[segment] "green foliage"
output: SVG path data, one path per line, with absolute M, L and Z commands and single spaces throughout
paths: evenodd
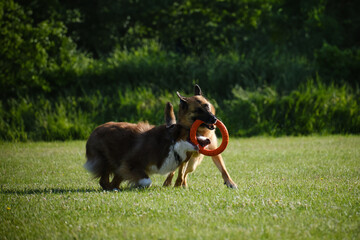
M 359 94 L 346 87 L 339 88 L 334 86 L 327 86 L 320 83 L 315 84 L 311 81 L 287 95 L 282 95 L 270 87 L 266 87 L 253 91 L 245 90 L 240 87 L 233 88 L 233 97 L 227 100 L 215 98 L 211 101 L 217 105 L 218 115 L 226 125 L 231 136 L 240 136 L 269 135 L 275 136 L 284 135 L 306 135 L 316 133 L 321 134 L 360 133 L 360 101 Z M 44 98 L 10 100 L 0 106 L 0 139 L 13 141 L 86 139 L 96 126 L 109 121 L 126 121 L 130 122 L 147 121 L 153 124 L 164 124 L 164 108 L 167 101 L 172 102 L 176 110 L 178 100 L 176 94 L 165 91 L 156 93 L 148 88 L 140 88 L 123 90 L 119 89 L 110 95 L 103 96 L 99 90 L 92 94 L 76 98 L 71 96 L 59 97 L 54 102 Z
M 305 135 L 315 133 L 325 134 L 344 133 L 360 133 L 360 99 L 358 93 L 353 93 L 349 88 L 345 87 L 338 88 L 333 86 L 326 86 L 320 83 L 315 84 L 311 81 L 297 90 L 293 91 L 288 95 L 280 95 L 275 91 L 268 87 L 254 91 L 247 91 L 240 87 L 233 89 L 234 98 L 230 100 L 225 101 L 223 105 L 224 109 L 222 113 L 229 129 L 232 134 L 239 136 L 249 136 L 261 134 L 267 134 L 276 136 L 285 134 L 288 135 Z
M 119 90 L 114 94 L 110 96 L 102 96 L 100 92 L 78 98 L 69 96 L 65 97 L 59 97 L 54 101 L 43 98 L 11 100 L 0 106 L 0 139 L 10 141 L 43 140 L 59 140 L 86 139 L 96 126 L 109 121 L 127 121 L 131 122 L 146 121 L 151 123 L 164 124 L 164 110 L 166 102 L 177 102 L 176 95 L 172 95 L 166 92 L 156 96 L 150 89 L 140 88 L 133 91 L 129 89 L 124 91 Z
M 43 21 L 36 24 L 33 22 L 31 10 L 25 11 L 23 7 L 17 3 L 11 0 L 6 0 L 0 2 L 0 25 L 1 29 L 0 45 L 2 46 L 0 50 L 0 70 L 1 98 L 5 99 L 9 97 L 21 96 L 28 93 L 36 94 L 50 91 L 50 85 L 45 76 L 48 71 L 62 64 L 65 55 L 69 55 L 75 48 L 70 39 L 66 35 L 66 28 L 63 23 L 49 19 Z
M 341 50 L 336 46 L 330 45 L 325 43 L 320 50 L 315 51 L 315 59 L 317 66 L 317 68 L 321 76 L 329 82 L 335 82 L 340 83 L 347 82 L 354 86 L 359 86 L 360 66 L 360 49 L 358 48 L 349 49 Z
M 358 30 L 358 23 L 359 17 L 356 10 L 359 6 L 358 1 L 349 1 L 342 3 L 334 0 L 324 1 L 314 1 L 304 0 L 295 2 L 288 0 L 258 0 L 236 1 L 229 0 L 217 1 L 192 0 L 180 1 L 166 1 L 162 0 L 148 1 L 119 0 L 115 1 L 92 0 L 87 2 L 75 1 L 65 1 L 56 8 L 63 16 L 58 18 L 69 24 L 69 33 L 76 41 L 80 48 L 90 52 L 97 58 L 111 53 L 116 46 L 134 47 L 139 45 L 143 39 L 156 39 L 162 43 L 167 50 L 187 53 L 221 52 L 225 49 L 240 49 L 254 48 L 265 45 L 284 46 L 291 51 L 300 51 L 312 55 L 314 49 L 320 48 L 325 41 L 343 48 L 355 46 L 357 42 L 354 37 Z M 29 7 L 40 13 L 45 8 L 51 9 L 58 1 L 46 2 L 42 4 L 33 4 Z M 44 17 L 49 15 L 43 12 Z
M 0 110 L 3 114 L 1 118 L 1 126 L 0 133 L 1 139 L 10 141 L 43 140 L 59 140 L 82 139 L 86 138 L 94 125 L 83 111 L 75 107 L 76 103 L 73 98 L 60 98 L 58 102 L 52 103 L 48 100 L 39 98 L 35 100 L 23 99 L 17 102 L 13 100 L 6 103 L 6 111 L 2 105 Z
M 200 0 L 170 1 L 158 0 L 154 2 L 126 0 L 106 1 L 95 0 L 87 1 L 4 0 L 0 2 L 0 117 L 0 139 L 11 140 L 30 140 L 84 139 L 95 125 L 112 120 L 132 121 L 147 120 L 155 124 L 163 124 L 163 108 L 166 101 L 177 102 L 175 90 L 188 94 L 194 83 L 199 83 L 206 95 L 220 105 L 219 112 L 229 125 L 232 134 L 246 136 L 261 134 L 277 135 L 288 134 L 335 133 L 359 133 L 359 100 L 360 52 L 357 38 L 359 26 L 358 1 L 292 1 L 288 0 L 206 1 Z M 317 84 L 307 85 L 310 79 L 317 79 Z
M 313 68 L 306 58 L 278 52 L 272 52 L 268 49 L 254 50 L 247 53 L 243 53 L 236 51 L 231 51 L 223 54 L 191 55 L 186 56 L 172 52 L 165 51 L 164 47 L 156 41 L 144 41 L 141 47 L 122 50 L 117 48 L 110 56 L 100 60 L 92 60 L 85 56 L 79 58 L 60 69 L 50 76 L 52 89 L 56 89 L 55 94 L 63 89 L 67 92 L 72 91 L 78 92 L 100 90 L 106 95 L 113 94 L 112 90 L 119 87 L 122 89 L 144 87 L 150 88 L 156 92 L 164 90 L 172 91 L 189 89 L 195 80 L 202 86 L 206 86 L 207 93 L 213 96 L 225 98 L 231 97 L 231 89 L 238 84 L 244 88 L 255 89 L 260 85 L 270 85 L 276 87 L 279 92 L 291 91 L 312 76 Z M 58 85 L 64 83 L 68 81 L 68 85 Z

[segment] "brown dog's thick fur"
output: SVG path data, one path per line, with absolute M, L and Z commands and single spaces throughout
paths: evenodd
M 198 119 L 204 121 L 205 124 L 199 127 L 197 135 L 207 137 L 211 142 L 207 149 L 217 149 L 217 139 L 214 128 L 214 124 L 217 120 L 215 116 L 215 108 L 202 94 L 200 87 L 197 84 L 194 89 L 195 95 L 191 97 L 184 97 L 177 93 L 180 99 L 180 103 L 177 123 L 187 130 L 188 135 L 193 122 Z M 178 176 L 174 186 L 187 186 L 187 175 L 195 170 L 196 168 L 201 162 L 204 156 L 203 154 L 198 154 L 193 156 L 187 161 L 181 164 L 178 171 Z M 225 185 L 231 188 L 237 188 L 237 186 L 230 176 L 226 169 L 222 156 L 220 154 L 211 158 L 221 173 L 224 180 Z M 172 171 L 168 176 L 163 185 L 167 186 L 171 185 L 172 179 L 176 171 Z
M 176 121 L 172 106 L 169 102 L 165 109 L 165 113 L 166 125 L 157 126 L 157 127 L 144 123 L 135 124 L 124 122 L 111 122 L 101 125 L 94 130 L 87 141 L 86 148 L 86 153 L 87 161 L 85 165 L 86 169 L 93 173 L 95 177 L 100 178 L 100 184 L 103 189 L 108 190 L 119 188 L 121 181 L 129 181 L 133 186 L 146 187 L 151 185 L 150 175 L 155 173 L 164 174 L 174 171 L 181 164 L 189 159 L 191 155 L 198 153 L 198 148 L 189 142 L 183 139 L 187 139 L 188 133 L 180 124 L 176 124 Z M 210 143 L 209 139 L 204 139 L 201 145 L 206 145 Z M 111 182 L 109 180 L 110 175 L 115 176 Z

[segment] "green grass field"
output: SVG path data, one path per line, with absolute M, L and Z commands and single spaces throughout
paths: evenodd
M 83 167 L 85 160 L 85 141 L 38 143 L 0 143 L 0 239 L 360 239 L 360 136 L 334 136 L 316 137 L 255 138 L 243 139 L 231 139 L 229 146 L 223 154 L 228 169 L 233 179 L 239 186 L 238 190 L 227 189 L 223 184 L 222 178 L 210 158 L 206 158 L 194 173 L 189 176 L 187 189 L 160 187 L 166 176 L 152 176 L 153 186 L 148 189 L 139 189 L 130 190 L 125 187 L 120 192 L 103 192 Z

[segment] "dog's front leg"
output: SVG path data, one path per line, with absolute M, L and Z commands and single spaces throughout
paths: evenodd
M 177 187 L 182 186 L 186 187 L 186 183 L 185 174 L 187 168 L 188 162 L 183 162 L 179 167 L 177 179 L 174 186 Z
M 212 155 L 212 159 L 214 163 L 220 172 L 221 172 L 223 180 L 225 185 L 230 188 L 237 189 L 237 185 L 235 183 L 231 178 L 229 174 L 226 169 L 225 164 L 221 155 L 220 153 L 219 155 L 213 156 Z M 217 148 L 217 138 L 215 134 L 214 134 L 211 139 L 211 143 L 208 148 L 212 150 Z
M 105 190 L 112 190 L 111 183 L 110 185 L 109 178 L 110 173 L 109 175 L 109 173 L 105 171 L 101 176 L 99 182 L 100 186 Z
M 235 183 L 231 178 L 228 172 L 227 171 L 222 157 L 220 153 L 219 155 L 213 156 L 212 159 L 215 164 L 221 173 L 224 180 L 224 184 L 228 187 L 230 188 L 237 189 L 237 185 Z
M 175 173 L 175 171 L 172 171 L 174 172 L 169 173 L 166 179 L 163 184 L 164 187 L 171 186 L 172 180 Z
M 115 174 L 113 179 L 111 183 L 111 187 L 114 191 L 114 189 L 118 189 L 120 185 L 123 180 L 122 177 L 116 174 Z

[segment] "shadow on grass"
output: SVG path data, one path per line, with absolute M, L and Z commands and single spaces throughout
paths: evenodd
M 85 188 L 81 189 L 53 188 L 46 188 L 42 189 L 15 189 L 2 189 L 0 190 L 0 194 L 15 194 L 19 195 L 36 194 L 51 194 L 51 193 L 55 194 L 74 193 L 86 193 L 97 192 L 101 192 L 101 189 L 89 189 Z
M 92 188 L 81 188 L 77 189 L 71 188 L 55 188 L 33 189 L 0 189 L 0 194 L 9 194 L 20 195 L 41 194 L 56 194 L 77 193 L 91 193 L 112 192 L 130 192 L 134 191 L 137 192 L 148 191 L 152 191 L 161 188 L 161 187 L 140 188 L 136 188 L 125 187 L 111 191 L 107 191 L 100 188 L 96 189 Z

